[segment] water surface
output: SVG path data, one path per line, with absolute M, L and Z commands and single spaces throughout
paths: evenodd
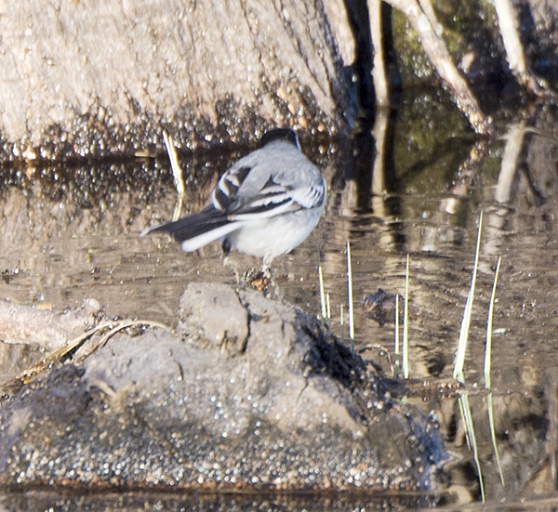
M 557 382 L 558 272 L 558 127 L 556 107 L 542 106 L 527 112 L 498 111 L 498 138 L 492 144 L 477 141 L 459 115 L 434 94 L 406 98 L 396 114 L 380 115 L 371 132 L 348 140 L 302 138 L 303 150 L 322 168 L 330 187 L 326 211 L 316 231 L 293 253 L 274 260 L 275 293 L 315 315 L 321 312 L 317 266 L 321 258 L 331 317 L 328 321 L 333 331 L 348 341 L 347 241 L 352 251 L 355 347 L 391 373 L 394 356 L 394 325 L 370 319 L 361 299 L 381 288 L 390 293 L 404 293 L 406 256 L 410 254 L 410 373 L 414 379 L 452 379 L 453 360 L 471 278 L 480 211 L 484 213 L 480 261 L 465 375 L 473 412 L 486 498 L 492 503 L 555 495 L 558 404 Z M 80 166 L 5 168 L 0 189 L 0 275 L 0 298 L 57 310 L 98 303 L 108 316 L 136 317 L 173 324 L 179 299 L 187 283 L 202 281 L 236 283 L 235 274 L 260 265 L 257 260 L 239 255 L 224 267 L 219 244 L 212 244 L 199 253 L 184 254 L 176 243 L 164 235 L 138 237 L 144 227 L 171 220 L 177 198 L 167 158 Z M 467 443 L 457 400 L 430 393 L 420 399 L 409 398 L 437 414 L 455 460 L 447 469 L 450 496 L 429 498 L 419 506 L 480 499 L 478 472 Z M 222 171 L 251 148 L 225 148 L 180 155 L 187 182 L 186 214 L 200 210 Z M 502 257 L 493 324 L 492 387 L 497 441 L 506 485 L 502 484 L 489 434 L 483 374 L 487 313 L 498 257 Z M 35 355 L 27 349 L 4 347 L 0 356 L 3 377 L 24 367 Z M 323 504 L 323 497 L 315 500 L 316 507 L 345 510 L 348 502 Z M 392 508 L 412 506 L 403 499 L 389 498 Z M 551 502 L 538 503 L 525 508 L 546 508 Z M 22 498 L 4 497 L 6 506 Z

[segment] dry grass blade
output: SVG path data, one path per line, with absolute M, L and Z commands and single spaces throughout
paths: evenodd
M 322 320 L 325 324 L 329 318 L 328 307 L 325 290 L 323 273 L 323 269 L 321 261 L 320 251 L 318 248 L 318 273 L 319 281 L 320 299 Z
M 343 304 L 341 304 L 340 307 L 340 322 L 341 338 L 341 342 L 344 343 L 344 313 Z
M 61 361 L 66 355 L 79 348 L 86 340 L 99 333 L 108 329 L 111 329 L 90 352 L 81 359 L 83 359 L 105 344 L 115 332 L 136 325 L 145 325 L 170 329 L 168 326 L 157 322 L 141 320 L 127 320 L 118 322 L 115 327 L 115 322 L 105 322 L 86 332 L 70 341 L 64 346 L 52 352 L 33 365 L 27 368 L 15 378 L 13 384 L 27 384 L 35 377 L 47 369 L 57 362 Z
M 491 388 L 491 364 L 492 342 L 492 334 L 494 310 L 495 298 L 498 279 L 501 262 L 501 257 L 500 255 L 497 264 L 490 301 L 487 324 L 486 344 L 484 372 L 485 380 L 485 388 Z
M 409 286 L 410 262 L 410 256 L 411 255 L 407 254 L 405 288 L 404 318 L 403 334 L 402 361 L 402 371 L 404 379 L 409 379 L 409 345 L 408 324 L 408 320 Z
M 348 288 L 349 330 L 349 336 L 350 340 L 351 350 L 354 354 L 354 341 L 355 337 L 354 332 L 354 315 L 353 294 L 352 271 L 351 250 L 350 243 L 351 242 L 347 241 L 347 268 Z
M 400 321 L 399 314 L 400 316 L 399 307 L 399 294 L 396 294 L 395 311 L 395 326 L 394 349 L 395 360 L 394 369 L 394 374 L 395 378 L 399 378 L 400 362 Z
M 111 337 L 121 330 L 136 326 L 143 326 L 158 327 L 170 330 L 171 328 L 164 324 L 157 322 L 153 321 L 137 320 L 122 320 L 115 326 L 110 329 L 99 341 L 95 346 L 80 358 L 80 361 L 88 357 L 106 344 Z
M 463 393 L 458 400 L 463 421 L 465 422 L 466 432 L 469 446 L 473 453 L 473 456 L 477 470 L 482 501 L 484 504 L 485 498 L 484 481 L 479 455 L 472 415 L 467 393 Z
M 16 377 L 15 380 L 21 383 L 25 384 L 31 381 L 34 377 L 50 367 L 55 363 L 61 360 L 69 353 L 77 349 L 88 339 L 97 333 L 109 328 L 114 323 L 110 322 L 106 322 L 97 326 L 94 328 L 67 342 L 67 344 L 60 348 L 52 352 L 33 365 L 27 368 Z
M 484 368 L 485 386 L 488 390 L 491 386 L 491 364 L 492 342 L 492 335 L 494 308 L 497 285 L 501 262 L 501 255 L 498 260 L 495 272 L 494 281 L 491 295 L 488 315 L 486 340 L 485 363 Z M 501 483 L 505 488 L 505 482 L 503 470 L 500 459 L 495 430 L 494 416 L 492 396 L 490 392 L 487 397 L 487 408 L 491 439 L 498 467 Z
M 480 251 L 480 246 L 482 231 L 483 213 L 481 210 L 479 220 L 476 248 L 474 265 L 471 282 L 465 309 L 463 316 L 454 365 L 453 377 L 461 382 L 464 382 L 464 366 L 470 325 L 474 300 L 474 296 Z
M 505 487 L 505 480 L 500 458 L 499 451 L 497 443 L 495 427 L 494 418 L 494 410 L 492 398 L 492 393 L 490 392 L 487 396 L 487 406 L 489 425 L 492 444 L 496 459 L 499 474 L 501 482 L 503 487 Z
M 173 216 L 173 222 L 179 219 L 181 215 L 185 193 L 185 187 L 182 170 L 179 163 L 175 145 L 171 136 L 165 131 L 163 131 L 163 136 L 170 162 L 178 194 L 178 201 Z

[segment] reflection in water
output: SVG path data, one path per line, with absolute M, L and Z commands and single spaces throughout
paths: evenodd
M 277 512 L 298 512 L 303 511 L 312 512 L 362 510 L 383 512 L 387 510 L 394 512 L 412 509 L 431 509 L 437 501 L 433 496 L 375 496 L 339 494 L 316 495 L 311 493 L 278 494 L 209 494 L 187 493 L 131 493 L 123 495 L 117 494 L 72 494 L 62 495 L 45 492 L 31 492 L 23 494 L 10 494 L 0 498 L 0 509 L 25 511 L 38 510 L 54 510 L 62 512 L 79 510 L 92 512 L 101 511 L 126 511 L 147 510 L 207 512 L 252 512 L 256 511 Z
M 340 310 L 347 311 L 345 242 L 352 241 L 354 303 L 382 288 L 389 293 L 403 292 L 406 253 L 411 253 L 411 376 L 449 378 L 471 274 L 479 209 L 487 212 L 466 372 L 467 383 L 481 382 L 487 312 L 495 262 L 501 253 L 503 259 L 494 324 L 492 385 L 498 443 L 507 484 L 504 490 L 497 473 L 487 425 L 486 395 L 469 393 L 488 499 L 525 497 L 554 490 L 556 442 L 556 333 L 558 326 L 558 213 L 558 140 L 546 135 L 556 124 L 557 113 L 550 108 L 502 129 L 502 138 L 491 145 L 475 142 L 463 133 L 463 123 L 435 99 L 423 97 L 404 104 L 396 116 L 380 111 L 373 127 L 340 144 L 302 139 L 303 150 L 322 168 L 331 189 L 326 212 L 316 231 L 294 253 L 278 258 L 273 268 L 281 295 L 307 311 L 320 313 L 317 279 L 317 247 L 321 248 L 325 282 L 332 309 L 331 329 L 342 336 Z M 3 249 L 0 258 L 0 291 L 2 298 L 59 309 L 81 306 L 87 298 L 98 300 L 109 315 L 134 316 L 171 323 L 181 293 L 189 282 L 211 280 L 235 284 L 234 272 L 222 265 L 219 245 L 206 247 L 203 253 L 186 254 L 166 237 L 138 238 L 142 228 L 171 219 L 176 197 L 168 164 L 165 159 L 85 168 L 7 169 L 0 187 L 0 234 Z M 462 454 L 449 469 L 449 480 L 456 493 L 478 499 L 478 486 L 456 401 L 435 396 L 421 397 L 421 405 L 437 412 L 451 448 Z M 222 170 L 250 149 L 230 149 L 181 155 L 181 165 L 187 176 L 186 209 L 199 210 Z M 364 304 L 355 317 L 357 347 L 381 347 L 364 352 L 368 357 L 393 350 L 393 324 L 381 325 L 367 315 Z M 16 357 L 32 357 L 31 351 L 11 348 L 0 353 L 6 369 Z M 247 269 L 259 263 L 240 255 L 236 264 Z

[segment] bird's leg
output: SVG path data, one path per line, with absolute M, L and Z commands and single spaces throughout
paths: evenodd
M 230 258 L 228 253 L 223 255 L 222 263 L 224 267 L 229 269 L 233 271 L 235 283 L 237 289 L 245 289 L 246 285 L 246 274 L 241 272 L 238 267 L 238 263 L 234 261 L 234 258 Z

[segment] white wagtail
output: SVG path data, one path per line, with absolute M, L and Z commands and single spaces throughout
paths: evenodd
M 264 267 L 268 266 L 273 258 L 289 252 L 302 243 L 316 226 L 322 214 L 326 197 L 326 183 L 317 167 L 301 153 L 297 135 L 292 129 L 280 128 L 268 132 L 262 137 L 260 147 L 235 163 L 220 179 L 211 196 L 211 204 L 198 213 L 173 222 L 145 230 L 142 235 L 151 232 L 168 232 L 182 244 L 182 249 L 187 252 L 194 251 L 215 240 L 219 240 L 226 255 L 233 248 L 244 253 L 263 258 Z

